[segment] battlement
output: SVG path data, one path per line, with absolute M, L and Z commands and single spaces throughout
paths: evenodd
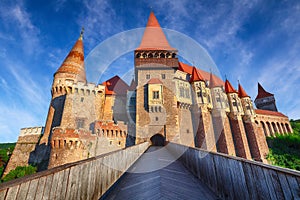
M 68 83 L 60 82 L 60 83 L 53 85 L 52 90 L 51 89 L 52 94 L 74 94 L 93 95 L 100 95 L 105 93 L 105 86 L 98 84 L 100 85 L 95 85 L 94 83 L 90 83 L 78 82 L 76 83 L 72 82 L 72 84 Z
M 95 121 L 95 126 L 94 131 L 97 135 L 98 136 L 102 137 L 117 138 L 126 138 L 127 134 L 127 126 L 123 123 L 125 122 L 118 122 L 118 124 L 116 124 L 112 121 L 97 121 L 96 123 Z
M 44 132 L 44 127 L 40 126 L 38 127 L 33 127 L 21 128 L 20 133 L 19 137 L 20 136 L 35 135 L 42 135 Z
M 84 146 L 82 142 L 83 140 L 87 140 L 91 141 L 95 140 L 96 136 L 94 135 L 89 131 L 81 129 L 70 129 L 54 128 L 52 132 L 51 145 L 52 148 L 66 148 L 71 149 L 84 148 Z

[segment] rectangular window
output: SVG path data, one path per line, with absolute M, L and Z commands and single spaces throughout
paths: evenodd
M 198 93 L 197 91 L 197 97 L 201 97 L 202 95 L 200 90 Z
M 190 98 L 190 94 L 189 89 L 185 89 L 185 96 L 186 98 Z
M 150 79 L 150 74 L 146 74 L 146 79 Z
M 221 102 L 220 98 L 218 96 L 216 99 L 217 102 Z
M 159 91 L 153 91 L 153 99 L 159 99 Z
M 77 129 L 85 127 L 84 126 L 84 119 L 78 118 L 76 120 L 76 127 Z
M 184 88 L 180 87 L 180 97 L 184 97 Z
M 162 74 L 162 79 L 165 79 L 166 77 L 166 75 L 164 74 Z
M 237 103 L 235 102 L 231 103 L 234 105 L 232 106 L 237 106 Z

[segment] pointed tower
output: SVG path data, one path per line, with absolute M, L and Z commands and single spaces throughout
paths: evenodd
M 210 74 L 209 87 L 211 92 L 213 107 L 211 111 L 215 138 L 218 152 L 225 153 L 231 155 L 236 155 L 234 144 L 232 136 L 231 129 L 229 121 L 227 114 L 230 111 L 226 94 L 224 90 L 224 81 L 222 85 L 217 79 L 215 75 L 211 73 Z
M 254 101 L 256 106 L 258 109 L 274 111 L 278 111 L 276 106 L 275 97 L 274 99 L 274 94 L 272 94 L 268 92 L 262 87 L 260 83 L 258 83 L 258 95 L 256 97 L 255 101 Z
M 196 135 L 195 140 L 195 146 L 201 148 L 211 151 L 217 151 L 216 146 L 215 136 L 214 134 L 210 111 L 212 107 L 212 103 L 210 89 L 206 85 L 205 79 L 203 77 L 196 67 L 193 67 L 190 79 L 191 86 L 193 91 L 193 110 L 192 108 L 193 116 L 193 121 Z
M 242 157 L 247 159 L 251 159 L 251 155 L 248 142 L 246 133 L 242 118 L 244 114 L 240 98 L 239 99 L 238 93 L 233 87 L 230 82 L 226 79 L 225 84 L 225 91 L 227 95 L 228 100 L 230 109 L 230 113 L 228 114 L 232 133 L 234 141 L 235 141 L 235 147 L 237 156 Z
M 238 87 L 238 95 L 241 100 L 242 105 L 244 112 L 244 116 L 242 117 L 244 126 L 246 133 L 252 158 L 257 161 L 262 161 L 266 162 L 265 156 L 268 154 L 268 146 L 266 142 L 266 138 L 262 128 L 260 124 L 256 124 L 254 119 L 255 117 L 255 113 L 252 102 L 249 95 L 247 94 L 239 82 Z
M 175 97 L 176 95 L 176 87 L 173 79 L 175 71 L 178 67 L 177 49 L 171 47 L 158 21 L 153 12 L 151 12 L 140 44 L 134 52 L 135 60 L 135 78 L 137 86 L 136 93 L 136 142 L 137 144 L 144 141 L 150 141 L 150 138 L 155 135 L 159 137 L 163 137 L 170 141 L 180 142 L 180 137 L 177 137 L 179 133 L 179 130 L 178 113 L 172 110 L 176 109 L 177 102 Z M 188 82 L 188 85 L 185 91 L 190 95 L 190 86 Z M 166 114 L 167 109 L 170 113 Z
M 244 113 L 245 116 L 249 116 L 250 117 L 255 116 L 255 114 L 252 102 L 250 97 L 245 91 L 239 82 L 238 87 L 238 94 L 239 98 L 240 98 Z
M 232 114 L 236 115 L 237 114 L 243 115 L 244 114 L 243 109 L 242 107 L 240 98 L 238 96 L 238 92 L 236 91 L 228 80 L 226 80 L 225 83 L 225 91 L 227 95 L 229 103 L 229 105 L 231 113 Z
M 40 144 L 44 143 L 47 145 L 50 140 L 51 134 L 50 134 L 53 127 L 57 127 L 61 124 L 63 109 L 65 102 L 66 94 L 71 91 L 71 87 L 74 83 L 81 82 L 86 83 L 86 75 L 84 65 L 84 57 L 83 40 L 82 42 L 83 36 L 83 32 L 82 30 L 78 39 L 65 59 L 54 75 L 51 93 L 52 94 L 52 98 L 49 109 L 43 137 L 41 139 Z
M 158 21 L 153 12 L 151 12 L 149 17 L 148 22 L 143 35 L 142 40 L 139 47 L 135 51 L 135 65 L 136 67 L 144 65 L 158 66 L 162 65 L 172 67 L 178 67 L 177 52 L 176 48 L 171 47 Z

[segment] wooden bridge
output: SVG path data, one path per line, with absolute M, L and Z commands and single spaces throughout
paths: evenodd
M 123 199 L 243 199 L 300 199 L 300 172 L 272 166 L 222 154 L 208 152 L 200 149 L 188 147 L 179 144 L 169 143 L 163 147 L 149 147 L 149 142 L 138 145 L 81 161 L 64 165 L 5 183 L 0 184 L 0 200 L 5 199 Z

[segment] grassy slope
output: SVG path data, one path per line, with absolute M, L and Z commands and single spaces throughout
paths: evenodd
M 11 155 L 16 144 L 17 143 L 4 143 L 0 144 L 0 176 L 1 178 L 4 169 Z
M 300 171 L 300 120 L 291 120 L 291 124 L 294 132 L 293 134 L 285 135 L 278 135 L 275 137 L 268 137 L 267 139 L 270 150 L 270 152 L 267 157 L 267 159 L 272 163 L 270 164 L 276 165 L 287 168 L 298 170 Z

